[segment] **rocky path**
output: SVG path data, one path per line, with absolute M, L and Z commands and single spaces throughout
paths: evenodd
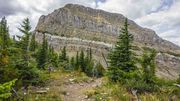
M 84 93 L 87 93 L 88 90 L 91 90 L 96 87 L 101 85 L 102 81 L 103 81 L 102 78 L 91 78 L 87 77 L 84 81 L 84 76 L 82 76 L 77 73 L 65 74 L 60 73 L 56 72 L 58 73 L 52 73 L 51 76 L 52 78 L 47 87 L 49 88 L 48 94 L 49 92 L 51 95 L 60 97 L 63 101 L 95 101 L 92 99 L 88 98 L 88 96 Z M 79 79 L 80 77 L 80 81 Z
M 95 79 L 89 82 L 75 83 L 66 84 L 63 86 L 64 90 L 65 92 L 66 90 L 66 94 L 64 96 L 64 101 L 94 101 L 93 99 L 89 99 L 87 95 L 85 95 L 85 92 L 96 87 L 101 85 L 101 81 L 102 81 L 100 77 L 99 79 Z

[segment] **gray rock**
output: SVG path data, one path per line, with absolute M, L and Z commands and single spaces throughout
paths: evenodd
M 83 86 L 85 85 L 81 83 L 78 85 Z

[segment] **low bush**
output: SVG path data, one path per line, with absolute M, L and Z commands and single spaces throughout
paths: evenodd
M 14 86 L 15 83 L 17 79 L 14 79 L 14 80 L 1 84 L 0 85 L 0 101 L 3 100 L 4 100 L 10 97 L 12 95 L 11 90 L 13 85 Z

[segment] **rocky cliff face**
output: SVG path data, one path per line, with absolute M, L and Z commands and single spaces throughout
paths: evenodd
M 34 32 L 38 35 L 37 39 L 39 42 L 41 41 L 42 33 L 47 33 L 48 39 L 50 44 L 51 44 L 58 50 L 62 48 L 62 46 L 67 45 L 69 51 L 76 51 L 80 49 L 87 50 L 90 46 L 93 50 L 93 53 L 100 56 L 101 52 L 106 56 L 113 45 L 116 42 L 118 34 L 124 23 L 125 17 L 120 14 L 111 13 L 100 10 L 90 8 L 78 5 L 69 4 L 64 7 L 56 10 L 50 14 L 46 16 L 41 16 L 39 20 L 38 24 Z M 171 55 L 176 55 L 180 54 L 180 48 L 176 45 L 163 39 L 156 35 L 154 31 L 150 29 L 139 27 L 133 20 L 128 20 L 129 26 L 129 32 L 134 35 L 134 43 L 139 49 L 135 51 L 141 51 L 145 47 L 154 48 L 162 54 L 157 56 L 158 69 L 157 70 L 157 76 L 161 76 L 166 78 L 175 79 L 180 72 L 180 57 L 174 57 L 178 59 L 174 62 Z M 168 69 L 169 72 L 159 72 Z M 172 60 L 173 61 L 173 65 L 171 65 Z

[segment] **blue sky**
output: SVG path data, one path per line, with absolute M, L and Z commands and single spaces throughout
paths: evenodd
M 167 10 L 173 5 L 174 1 L 172 0 L 162 0 L 162 1 L 161 5 L 153 12 L 155 13 L 163 10 Z
M 20 34 L 17 29 L 24 18 L 29 17 L 31 21 L 33 29 L 36 26 L 38 19 L 41 15 L 46 15 L 51 12 L 55 9 L 62 7 L 66 4 L 71 3 L 80 4 L 86 6 L 111 12 L 116 13 L 120 13 L 135 21 L 135 22 L 143 27 L 151 28 L 151 29 L 155 30 L 157 34 L 163 38 L 172 42 L 180 46 L 180 0 L 0 0 L 0 19 L 1 17 L 6 16 L 8 20 L 8 24 L 9 24 L 11 34 Z

